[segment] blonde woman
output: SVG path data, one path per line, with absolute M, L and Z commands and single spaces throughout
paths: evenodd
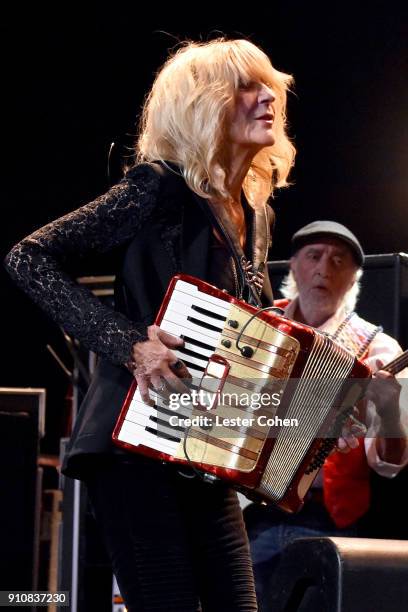
M 188 478 L 175 467 L 113 448 L 110 435 L 133 376 L 147 402 L 148 388 L 182 390 L 189 371 L 173 352 L 184 343 L 152 325 L 170 278 L 177 272 L 189 273 L 256 304 L 268 305 L 272 299 L 270 284 L 264 272 L 273 214 L 267 203 L 275 187 L 284 186 L 294 158 L 294 149 L 285 132 L 286 93 L 292 77 L 273 68 L 267 56 L 249 41 L 220 39 L 207 43 L 186 43 L 173 54 L 159 71 L 144 106 L 136 148 L 136 163 L 107 194 L 28 236 L 9 253 L 6 266 L 15 280 L 52 318 L 99 356 L 98 367 L 76 422 L 63 469 L 66 475 L 84 480 L 128 610 L 221 611 L 254 611 L 256 606 L 251 565 L 240 511 L 235 493 L 222 484 L 209 485 L 196 478 Z M 64 262 L 96 251 L 101 253 L 120 248 L 123 254 L 116 276 L 116 311 L 107 308 L 64 273 Z

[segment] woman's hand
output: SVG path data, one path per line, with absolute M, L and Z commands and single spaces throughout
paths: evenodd
M 183 393 L 189 392 L 188 387 L 183 383 L 181 379 L 191 379 L 191 376 L 183 362 L 177 358 L 171 349 L 176 349 L 184 346 L 184 341 L 162 330 L 156 325 L 152 325 L 147 328 L 148 340 L 134 344 L 132 352 L 132 367 L 141 395 L 143 401 L 148 404 L 153 403 L 149 396 L 149 386 L 153 386 L 156 391 L 163 392 L 167 385 L 176 392 Z

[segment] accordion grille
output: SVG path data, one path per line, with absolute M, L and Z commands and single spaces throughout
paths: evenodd
M 295 391 L 285 414 L 285 418 L 298 420 L 298 427 L 287 430 L 283 428 L 279 431 L 271 454 L 259 485 L 258 490 L 274 501 L 280 501 L 290 485 L 314 438 L 316 438 L 322 425 L 330 414 L 337 395 L 353 367 L 354 363 L 354 356 L 322 333 L 316 332 L 313 345 L 301 378 L 297 383 Z

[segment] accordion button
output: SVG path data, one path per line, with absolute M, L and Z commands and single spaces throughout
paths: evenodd
M 231 347 L 231 341 L 229 340 L 223 339 L 221 342 L 221 343 L 224 347 L 229 348 Z
M 242 356 L 246 358 L 250 358 L 252 357 L 254 352 L 252 348 L 248 346 L 245 346 L 241 348 L 241 352 Z
M 236 329 L 237 329 L 239 325 L 238 321 L 234 320 L 228 320 L 228 325 L 233 328 Z

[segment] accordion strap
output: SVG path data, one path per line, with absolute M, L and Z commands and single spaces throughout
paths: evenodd
M 262 292 L 267 259 L 269 240 L 270 240 L 267 210 L 265 206 L 260 209 L 254 210 L 253 215 L 254 229 L 253 227 L 252 261 L 247 259 L 239 240 L 237 232 L 225 207 L 216 205 L 211 200 L 207 200 L 208 210 L 212 218 L 213 223 L 224 237 L 231 250 L 241 282 L 241 294 L 240 298 L 253 305 L 257 306 L 261 306 L 261 301 L 260 296 Z
M 331 337 L 335 340 L 345 348 L 354 354 L 357 358 L 361 359 L 364 355 L 377 334 L 383 331 L 382 326 L 376 326 L 358 316 L 355 312 L 350 312 Z

